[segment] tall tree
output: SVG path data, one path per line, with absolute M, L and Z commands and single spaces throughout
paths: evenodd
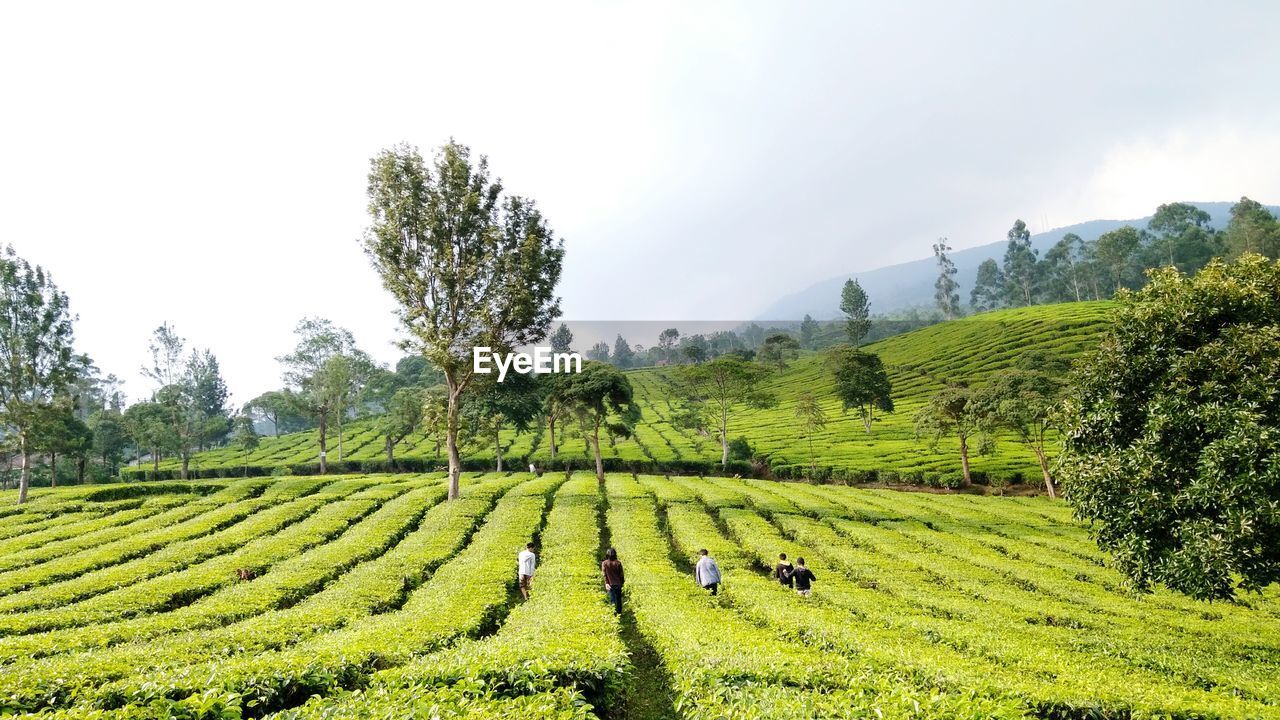
M 1149 241 L 1144 265 L 1148 267 L 1171 266 L 1185 272 L 1195 272 L 1224 250 L 1220 239 L 1210 226 L 1211 215 L 1193 205 L 1185 203 L 1161 204 L 1148 223 Z
M 1231 256 L 1236 257 L 1246 253 L 1257 253 L 1272 259 L 1280 258 L 1280 222 L 1261 204 L 1247 197 L 1243 197 L 1231 209 L 1229 222 L 1224 235 L 1225 246 Z
M 606 363 L 610 362 L 610 349 L 607 343 L 602 341 L 594 344 L 586 353 L 586 359 L 593 361 Z
M 1139 231 L 1131 226 L 1124 226 L 1115 230 L 1102 234 L 1093 245 L 1096 259 L 1105 276 L 1111 294 L 1122 288 L 1136 287 L 1140 282 L 1137 253 L 1142 244 L 1142 236 Z
M 416 149 L 403 145 L 384 151 L 373 158 L 368 179 L 369 211 L 372 221 L 362 244 L 384 284 L 400 305 L 400 316 L 411 338 L 408 343 L 444 373 L 448 394 L 449 498 L 457 498 L 461 463 L 457 441 L 462 397 L 473 377 L 472 347 L 485 346 L 502 353 L 543 340 L 560 309 L 555 289 L 560 277 L 564 253 L 562 241 L 558 240 L 533 202 L 517 196 L 504 197 L 501 182 L 490 179 L 487 158 L 472 162 L 470 148 L 451 142 L 442 147 L 429 167 Z
M 122 420 L 134 444 L 136 462 L 140 465 L 144 450 L 151 456 L 153 472 L 158 471 L 159 461 L 162 451 L 169 451 L 177 443 L 172 437 L 169 411 L 158 402 L 142 402 L 130 406 L 123 413 Z
M 1043 261 L 1044 268 L 1045 294 L 1051 302 L 1081 301 L 1087 296 L 1087 290 L 1084 280 L 1085 262 L 1085 248 L 1083 240 L 1074 233 L 1067 233 L 1048 250 Z
M 315 421 L 318 426 L 318 457 L 321 474 L 328 472 L 327 445 L 328 427 L 343 400 L 335 390 L 340 385 L 335 366 L 330 363 L 333 358 L 341 356 L 353 357 L 364 354 L 356 347 L 354 337 L 350 331 L 335 325 L 327 319 L 315 318 L 303 318 L 295 328 L 297 344 L 293 352 L 277 358 L 284 368 L 283 377 L 290 391 L 286 396 L 294 403 L 294 410 Z
M 566 324 L 561 323 L 550 337 L 550 344 L 553 352 L 558 353 L 567 353 L 572 352 L 573 334 Z
M 1003 286 L 1006 302 L 1012 307 L 1027 306 L 1036 303 L 1040 268 L 1037 261 L 1038 252 L 1032 248 L 1031 234 L 1022 220 L 1018 218 L 1007 234 L 1008 242 L 1002 265 Z
M 41 408 L 33 427 L 32 438 L 34 447 L 45 454 L 49 459 L 51 486 L 57 486 L 57 470 L 59 457 L 67 457 L 79 460 L 76 473 L 78 482 L 84 482 L 84 462 L 92 448 L 92 434 L 87 425 L 76 417 L 74 405 L 70 398 L 63 397 Z
M 1075 364 L 1065 405 L 1064 446 L 1057 465 L 1064 489 L 1079 516 L 1091 522 L 1096 539 L 1134 586 L 1146 589 L 1156 582 L 1199 598 L 1224 600 L 1239 591 L 1261 590 L 1280 578 L 1280 392 L 1280 264 L 1250 253 L 1229 264 L 1216 260 L 1190 278 L 1168 267 L 1152 271 L 1147 287 L 1124 297 L 1109 330 L 1095 351 Z
M 1005 280 L 1003 274 L 994 259 L 987 258 L 978 267 L 974 286 L 971 291 L 970 300 L 971 307 L 977 312 L 985 312 L 1002 306 L 1005 293 Z
M 38 416 L 73 379 L 72 320 L 66 295 L 57 288 L 49 274 L 19 257 L 11 246 L 6 246 L 0 256 L 0 423 L 11 437 L 16 437 L 18 452 L 22 460 L 18 504 L 25 503 L 29 492 L 33 428 Z
M 845 315 L 846 332 L 852 345 L 857 346 L 870 330 L 871 324 L 869 317 L 869 298 L 857 280 L 849 278 L 843 286 L 840 305 L 840 310 Z
M 566 405 L 577 420 L 581 429 L 593 452 L 597 478 L 602 484 L 605 480 L 602 454 L 600 447 L 600 433 L 602 429 L 613 437 L 629 437 L 641 415 L 640 407 L 635 401 L 632 385 L 625 374 L 606 364 L 592 362 L 584 365 L 580 373 L 565 375 L 565 385 L 563 395 Z
M 807 313 L 800 324 L 800 345 L 806 349 L 814 349 L 818 327 L 818 323 Z
M 827 424 L 827 416 L 811 392 L 803 392 L 797 399 L 794 410 L 794 416 L 808 445 L 810 465 L 809 480 L 813 479 L 816 472 L 816 458 L 813 446 L 814 435 L 825 428 Z
M 193 403 L 203 422 L 196 444 L 202 448 L 221 443 L 232 429 L 232 421 L 226 405 L 229 398 L 229 391 L 221 373 L 217 358 L 209 349 L 194 351 L 188 361 L 188 371 L 192 387 Z
M 974 392 L 965 385 L 948 385 L 933 396 L 918 412 L 915 418 L 916 435 L 926 437 L 931 447 L 936 447 L 943 437 L 957 438 L 964 485 L 970 485 L 972 481 L 970 462 L 971 442 L 984 433 L 988 426 L 988 421 L 974 401 Z
M 344 439 L 343 432 L 345 420 L 357 405 L 370 378 L 378 369 L 373 362 L 363 351 L 353 349 L 347 352 L 338 353 L 326 359 L 321 366 L 317 381 L 319 392 L 326 396 L 326 402 L 337 429 L 338 441 L 338 462 L 344 462 Z
M 932 246 L 938 268 L 938 277 L 934 284 L 935 290 L 935 303 L 948 321 L 954 319 L 960 315 L 960 297 L 958 292 L 959 284 L 956 278 L 958 271 L 949 254 L 952 249 L 949 245 L 947 238 L 941 238 Z
M 612 364 L 623 369 L 629 368 L 633 366 L 635 358 L 635 353 L 626 340 L 619 334 L 616 338 L 613 348 L 612 357 Z
M 776 396 L 761 387 L 771 373 L 766 367 L 734 355 L 726 355 L 704 363 L 679 368 L 675 380 L 685 405 L 678 419 L 680 425 L 688 428 L 713 431 L 722 447 L 722 467 L 727 467 L 729 455 L 728 424 L 735 413 L 748 408 L 762 409 L 777 406 Z
M 112 476 L 116 474 L 128 440 L 128 432 L 121 413 L 113 408 L 95 411 L 88 419 L 88 425 L 93 435 L 92 446 L 94 454 L 100 459 L 108 474 Z
M 271 423 L 272 436 L 278 436 L 283 432 L 293 432 L 308 429 L 309 420 L 298 412 L 298 402 L 289 390 L 267 391 L 249 401 L 245 406 L 245 412 L 262 421 Z
M 836 395 L 840 398 L 843 412 L 853 409 L 857 410 L 867 434 L 871 433 L 876 411 L 891 413 L 895 410 L 892 398 L 892 385 L 880 356 L 860 351 L 846 344 L 832 348 L 827 354 L 826 363 L 834 377 Z

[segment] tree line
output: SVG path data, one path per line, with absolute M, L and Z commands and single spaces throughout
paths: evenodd
M 1120 289 L 1137 289 L 1145 284 L 1147 270 L 1168 266 L 1192 275 L 1216 258 L 1232 259 L 1251 252 L 1272 259 L 1280 258 L 1280 222 L 1265 206 L 1245 196 L 1230 209 L 1230 218 L 1225 228 L 1214 229 L 1208 213 L 1188 203 L 1161 204 L 1143 229 L 1127 225 L 1105 233 L 1091 241 L 1069 232 L 1042 254 L 1032 246 L 1030 230 L 1019 218 L 1008 232 L 1006 250 L 1000 261 L 990 257 L 979 265 L 967 302 L 972 312 L 1049 303 L 1109 299 Z M 935 305 L 948 320 L 963 314 L 960 289 L 949 243 L 944 237 L 932 246 L 939 272 L 935 284 Z

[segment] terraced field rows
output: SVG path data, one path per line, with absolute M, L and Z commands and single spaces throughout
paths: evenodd
M 1068 304 L 1004 310 L 931 326 L 867 346 L 881 356 L 890 371 L 897 411 L 878 418 L 869 436 L 858 417 L 843 413 L 820 355 L 806 354 L 766 383 L 781 401 L 770 410 L 746 410 L 730 419 L 729 438 L 745 437 L 757 451 L 768 455 L 775 474 L 789 476 L 809 472 L 809 445 L 796 428 L 793 406 L 800 393 L 812 392 L 829 418 L 828 426 L 813 437 L 813 448 L 822 474 L 845 479 L 917 480 L 959 476 L 959 461 L 955 441 L 945 440 L 934 449 L 914 435 L 913 415 L 945 381 L 964 381 L 977 385 L 1030 352 L 1045 352 L 1070 361 L 1094 345 L 1108 325 L 1109 302 Z M 609 441 L 602 454 L 628 467 L 660 468 L 664 472 L 710 470 L 720 461 L 720 448 L 716 438 L 672 425 L 676 407 L 669 368 L 647 368 L 628 372 L 643 414 L 633 438 Z M 317 463 L 318 439 L 315 431 L 263 439 L 260 448 L 248 456 L 227 447 L 197 455 L 193 467 L 233 472 L 246 464 L 265 469 Z M 1011 437 L 999 439 L 991 453 L 972 457 L 975 472 L 1003 481 L 1040 477 L 1034 456 Z M 525 467 L 529 458 L 541 467 L 550 467 L 550 451 L 544 427 L 525 434 L 503 433 L 503 454 L 508 467 Z M 369 423 L 356 422 L 343 429 L 344 458 L 354 461 L 381 461 L 386 450 Z M 436 440 L 417 434 L 405 439 L 396 450 L 396 457 L 443 463 Z M 586 468 L 589 452 L 581 436 L 560 427 L 558 461 L 571 460 Z M 479 464 L 494 462 L 493 442 L 486 440 L 464 449 L 468 459 Z M 329 438 L 329 459 L 336 460 L 337 437 Z M 161 468 L 176 469 L 176 461 L 168 461 Z
M 653 718 L 1280 718 L 1280 603 L 1274 588 L 1235 604 L 1204 604 L 1165 592 L 1130 596 L 1065 506 L 1047 500 L 916 494 L 735 479 L 612 475 L 603 487 L 589 475 L 479 475 L 464 478 L 463 498 L 447 503 L 440 475 L 391 475 L 235 481 L 208 484 L 196 492 L 152 486 L 50 491 L 2 520 L 46 540 L 37 546 L 12 533 L 0 584 L 0 713 L 59 718 L 529 718 L 639 720 Z M 603 598 L 598 560 L 607 545 L 617 547 L 627 572 L 625 614 L 616 617 Z M 805 557 L 818 578 L 812 597 L 802 599 L 767 573 L 779 552 Z M 528 602 L 515 589 L 515 553 L 533 539 L 542 561 Z M 691 564 L 702 547 L 717 558 L 725 578 L 715 598 L 691 582 Z M 56 517 L 84 534 L 60 533 Z

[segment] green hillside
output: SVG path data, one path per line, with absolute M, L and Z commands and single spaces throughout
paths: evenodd
M 0 540 L 0 714 L 60 718 L 174 719 L 532 718 L 545 720 L 900 719 L 1280 718 L 1280 608 L 1274 588 L 1230 603 L 1208 604 L 1158 589 L 1150 595 L 1130 594 L 1065 505 L 1045 499 L 925 494 L 737 479 L 612 475 L 602 484 L 591 474 L 466 474 L 460 499 L 448 503 L 442 473 L 231 480 L 40 489 L 29 504 L 12 509 L 13 491 L 0 493 L 8 512 Z M 802 597 L 767 574 L 780 551 L 805 560 L 816 577 L 811 597 Z M 619 619 L 603 598 L 599 561 L 611 545 L 625 564 L 624 613 Z M 717 558 L 724 581 L 716 598 L 694 584 L 690 563 L 701 547 Z M 540 559 L 528 601 L 516 594 L 515 556 L 532 539 Z M 11 529 L 45 527 L 51 517 L 61 522 L 36 534 Z
M 1040 350 L 1071 359 L 1093 346 L 1105 330 L 1111 302 L 1062 304 L 996 311 L 936 325 L 873 343 L 868 349 L 879 354 L 891 372 L 897 413 L 879 418 L 869 436 L 854 415 L 843 416 L 819 355 L 806 354 L 781 371 L 768 383 L 781 402 L 774 409 L 746 411 L 731 422 L 729 436 L 746 438 L 758 453 L 766 456 L 775 475 L 792 476 L 808 470 L 808 447 L 795 428 L 793 405 L 801 392 L 814 392 L 832 422 L 813 440 L 820 474 L 840 480 L 936 482 L 955 477 L 959 468 L 953 442 L 944 441 L 934 448 L 914 436 L 913 413 L 946 381 L 962 380 L 977 385 L 992 373 L 1010 365 L 1023 353 Z M 721 454 L 715 438 L 675 427 L 669 422 L 676 407 L 670 389 L 671 368 L 650 368 L 629 371 L 644 414 L 633 439 L 613 441 L 605 451 L 611 468 L 678 472 L 714 471 Z M 316 463 L 317 441 L 316 431 L 264 438 L 259 448 L 249 455 L 227 448 L 197 454 L 190 465 L 198 474 L 233 474 L 247 465 L 258 475 L 284 466 L 303 466 Z M 336 432 L 329 439 L 329 460 L 347 460 L 349 469 L 378 469 L 386 454 L 383 442 L 369 421 L 356 421 L 345 426 L 340 447 Z M 1010 438 L 997 439 L 993 453 L 973 457 L 975 476 L 1005 482 L 1035 477 L 1038 471 L 1031 453 Z M 524 434 L 505 433 L 503 453 L 509 466 L 551 465 L 543 428 Z M 441 460 L 435 438 L 419 435 L 408 438 L 396 448 L 396 458 L 429 469 Z M 583 466 L 589 457 L 583 440 L 561 440 L 560 460 Z M 481 470 L 494 463 L 494 448 L 488 444 L 467 448 L 467 468 Z M 160 465 L 171 473 L 178 465 L 171 460 Z

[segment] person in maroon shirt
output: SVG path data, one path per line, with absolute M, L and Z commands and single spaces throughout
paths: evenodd
M 623 565 L 617 558 L 617 551 L 613 548 L 608 548 L 605 559 L 601 564 L 601 568 L 604 578 L 605 587 L 609 601 L 614 607 L 616 614 L 622 614 L 622 590 L 625 579 Z

